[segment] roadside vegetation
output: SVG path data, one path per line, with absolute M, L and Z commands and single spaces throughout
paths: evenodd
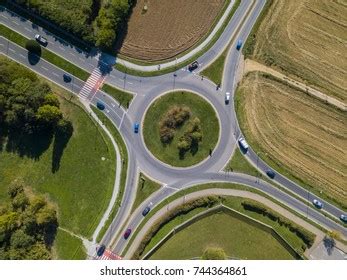
M 122 25 L 126 19 L 134 1 L 130 0 L 118 0 L 100 1 L 86 0 L 82 1 L 76 0 L 15 0 L 14 2 L 36 14 L 41 16 L 68 32 L 73 33 L 76 37 L 80 38 L 89 43 L 105 49 L 110 49 L 115 43 L 118 36 L 118 30 L 122 30 Z M 16 5 L 10 7 L 16 10 Z
M 122 199 L 124 194 L 125 185 L 126 185 L 128 165 L 128 154 L 126 146 L 122 137 L 117 129 L 111 121 L 98 109 L 94 107 L 91 107 L 94 112 L 107 128 L 109 130 L 117 144 L 119 149 L 122 161 L 122 165 L 120 183 L 120 187 L 118 195 L 116 201 L 108 218 L 105 223 L 104 227 L 101 229 L 99 234 L 97 238 L 97 242 L 100 242 L 116 214 L 121 204 Z
M 124 107 L 124 108 L 128 108 L 134 96 L 133 95 L 133 94 L 123 91 L 117 88 L 111 86 L 107 84 L 104 84 L 101 89 L 101 90 L 105 92 L 111 96 L 120 103 L 120 105 Z
M 87 256 L 82 240 L 59 228 L 58 228 L 56 236 L 54 242 L 54 256 L 53 254 L 54 259 L 65 260 L 86 260 Z
M 146 176 L 142 173 L 140 173 L 138 183 L 136 196 L 135 201 L 132 207 L 132 212 L 139 207 L 141 203 L 147 199 L 151 194 L 160 189 L 161 185 L 159 183 L 152 180 Z
M 34 194 L 28 187 L 24 188 L 20 183 L 15 182 L 9 186 L 8 190 L 9 202 L 1 205 L 0 210 L 0 260 L 47 260 L 52 258 L 52 245 L 54 241 L 58 225 L 56 209 L 53 204 L 49 202 L 41 195 Z
M 145 143 L 154 156 L 170 165 L 183 167 L 190 166 L 197 163 L 206 158 L 216 145 L 219 135 L 219 123 L 215 112 L 211 105 L 202 98 L 195 94 L 188 92 L 173 92 L 160 97 L 150 106 L 145 117 L 143 130 Z
M 209 79 L 214 83 L 219 86 L 223 85 L 222 84 L 222 81 L 225 62 L 225 60 L 229 50 L 229 48 L 227 48 L 220 56 L 206 68 L 201 72 L 199 73 L 203 76 Z
M 1 205 L 8 202 L 6 186 L 18 181 L 25 186 L 30 186 L 35 193 L 43 194 L 56 206 L 59 226 L 78 235 L 89 238 L 93 232 L 108 204 L 114 181 L 114 152 L 108 140 L 71 96 L 71 94 L 52 83 L 42 78 L 38 78 L 34 73 L 14 62 L 1 58 L 1 87 L 6 96 L 0 95 L 1 107 L 7 99 L 11 105 L 16 104 L 10 94 L 18 90 L 23 94 L 15 100 L 18 104 L 13 109 L 19 112 L 19 117 L 9 111 L 6 115 L 1 117 L 1 121 L 8 120 L 15 121 L 21 129 L 17 131 L 21 136 L 13 137 L 15 130 L 11 129 L 11 135 L 3 134 L 9 128 L 7 124 L 1 123 L 1 127 L 0 178 L 0 199 Z M 39 116 L 40 124 L 48 120 L 55 120 L 62 116 L 65 123 L 71 123 L 73 130 L 69 138 L 63 137 L 62 131 L 57 132 L 57 124 L 51 132 L 37 134 L 35 129 L 30 128 L 29 124 L 36 120 L 35 115 Z M 27 106 L 39 106 L 40 102 L 47 103 L 43 109 L 32 112 Z M 15 79 L 10 86 L 3 84 L 5 79 Z M 45 90 L 47 96 L 40 95 L 41 87 Z M 76 250 L 74 241 L 70 247 L 72 251 Z M 57 107 L 58 103 L 60 112 L 52 107 Z M 55 251 L 59 253 L 59 248 L 54 248 Z M 30 84 L 30 79 L 36 83 Z M 53 246 L 59 246 L 58 242 Z M 64 99 L 68 97 L 72 100 Z M 26 123 L 27 118 L 30 122 Z
M 265 74 L 257 73 L 250 73 L 246 77 L 237 91 L 235 98 L 236 110 L 241 128 L 246 138 L 255 150 L 259 152 L 260 157 L 280 173 L 297 182 L 304 187 L 320 196 L 333 202 L 342 208 L 347 209 L 347 199 L 345 183 L 347 179 L 345 171 L 347 167 L 347 155 L 344 148 L 347 142 L 347 133 L 346 126 L 347 118 L 345 113 L 292 87 L 277 79 Z

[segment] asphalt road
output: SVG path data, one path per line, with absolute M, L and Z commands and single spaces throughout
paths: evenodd
M 106 76 L 106 83 L 134 92 L 136 96 L 126 112 L 118 103 L 105 93 L 98 91 L 90 102 L 95 105 L 97 101 L 102 101 L 106 106 L 104 113 L 118 128 L 126 143 L 128 150 L 129 164 L 127 174 L 127 181 L 121 207 L 101 242 L 108 245 L 128 227 L 135 229 L 143 218 L 141 214 L 142 209 L 137 209 L 130 219 L 130 210 L 136 194 L 138 171 L 142 171 L 151 177 L 167 185 L 158 192 L 149 197 L 147 201 L 152 203 L 152 207 L 179 189 L 186 187 L 193 184 L 217 181 L 241 183 L 261 190 L 299 212 L 304 213 L 311 219 L 327 228 L 339 230 L 343 235 L 347 236 L 347 229 L 307 205 L 316 197 L 280 174 L 276 174 L 274 180 L 303 199 L 306 203 L 301 202 L 294 197 L 253 177 L 233 173 L 227 175 L 220 171 L 229 160 L 238 138 L 241 134 L 232 102 L 228 105 L 224 104 L 224 91 L 229 91 L 234 95 L 235 83 L 234 79 L 241 53 L 235 49 L 235 43 L 239 38 L 245 42 L 253 26 L 265 3 L 265 0 L 254 1 L 250 0 L 244 0 L 239 7 L 223 33 L 214 46 L 199 58 L 200 70 L 213 61 L 228 45 L 231 39 L 233 39 L 226 63 L 223 79 L 222 89 L 217 91 L 215 85 L 206 79 L 202 80 L 197 72 L 191 73 L 184 68 L 168 74 L 156 77 L 137 77 L 125 74 L 114 69 Z M 174 168 L 163 163 L 154 158 L 146 148 L 141 133 L 137 134 L 133 133 L 133 123 L 143 121 L 145 111 L 154 99 L 165 92 L 173 90 L 189 90 L 199 94 L 210 102 L 216 110 L 220 120 L 220 140 L 213 152 L 212 156 L 200 164 L 189 168 Z M 0 22 L 29 38 L 33 38 L 36 33 L 44 35 L 49 41 L 47 48 L 57 54 L 89 72 L 98 67 L 105 64 L 114 63 L 117 59 L 102 53 L 86 53 L 71 45 L 30 22 L 15 15 L 5 10 L 0 10 Z M 74 77 L 73 83 L 65 83 L 61 76 L 66 72 L 41 59 L 28 59 L 28 55 L 26 50 L 11 43 L 0 36 L 0 51 L 13 59 L 27 66 L 56 83 L 77 94 L 83 86 L 84 82 Z M 269 167 L 250 149 L 245 156 L 264 173 Z M 324 212 L 338 218 L 343 211 L 324 201 Z M 118 238 L 114 248 L 115 253 L 121 253 L 127 242 L 122 238 Z

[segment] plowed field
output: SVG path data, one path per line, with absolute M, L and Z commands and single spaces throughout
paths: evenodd
M 284 174 L 296 178 L 313 191 L 324 197 L 329 197 L 347 208 L 347 150 L 347 114 L 298 90 L 292 88 L 284 84 L 265 77 L 257 73 L 252 73 L 245 78 L 237 94 L 237 108 L 241 126 L 246 138 L 257 151 L 263 151 L 260 155 L 266 160 L 271 162 Z
M 253 58 L 300 78 L 319 89 L 323 92 L 329 94 L 346 103 L 347 97 L 347 0 L 332 1 L 324 0 L 308 0 L 286 1 L 275 0 L 257 32 Z
M 162 60 L 171 58 L 188 49 L 198 42 L 211 28 L 218 15 L 222 10 L 226 0 L 138 0 L 128 23 L 128 29 L 122 45 L 120 49 L 120 54 L 137 59 L 151 61 Z M 143 9 L 146 4 L 148 9 L 145 13 Z

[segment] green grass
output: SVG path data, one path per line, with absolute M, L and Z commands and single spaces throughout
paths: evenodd
M 243 173 L 256 177 L 262 177 L 262 174 L 246 160 L 247 159 L 243 156 L 238 148 L 236 148 L 233 155 L 231 159 L 227 164 L 224 169 L 224 171 L 227 171 Z
M 221 85 L 222 83 L 222 79 L 225 61 L 229 49 L 227 48 L 216 60 L 201 72 L 201 74 L 209 79 L 217 85 Z
M 228 256 L 244 259 L 252 259 L 263 260 L 267 259 L 274 260 L 286 259 L 290 260 L 294 257 L 270 234 L 253 225 L 247 223 L 225 213 L 217 213 L 202 219 L 189 226 L 176 234 L 166 242 L 152 255 L 150 259 L 158 259 L 162 260 L 173 259 L 189 259 L 201 256 L 207 247 L 218 247 L 223 249 Z
M 65 260 L 85 260 L 87 256 L 82 242 L 83 241 L 78 238 L 60 229 L 58 229 L 56 237 L 54 243 L 54 247 L 56 255 L 56 259 Z
M 132 208 L 132 212 L 133 211 L 139 207 L 141 203 L 147 199 L 152 193 L 160 189 L 161 185 L 159 183 L 152 180 L 146 176 L 142 173 L 140 173 L 138 181 L 138 185 L 137 189 L 136 198 Z
M 209 50 L 215 43 L 221 35 L 237 9 L 239 6 L 241 2 L 241 0 L 236 0 L 234 5 L 228 16 L 220 28 L 213 37 L 211 41 L 200 51 L 194 55 L 189 59 L 178 64 L 177 65 L 160 70 L 156 71 L 141 71 L 128 68 L 123 65 L 119 63 L 117 63 L 114 67 L 118 70 L 124 73 L 131 75 L 145 77 L 157 76 L 162 75 L 173 72 L 177 69 L 184 67 L 190 63 L 196 60 L 203 54 Z
M 96 108 L 92 106 L 92 110 L 94 111 L 110 132 L 117 143 L 122 161 L 123 166 L 122 166 L 119 192 L 115 203 L 109 216 L 104 226 L 101 230 L 97 238 L 97 242 L 100 242 L 103 236 L 106 232 L 116 214 L 117 213 L 121 203 L 124 192 L 126 181 L 128 162 L 128 154 L 126 146 L 122 137 L 117 129 L 113 124 L 101 111 Z
M 160 97 L 150 106 L 145 117 L 143 131 L 144 139 L 148 149 L 152 152 L 155 157 L 164 162 L 174 166 L 185 167 L 196 164 L 209 156 L 209 151 L 214 148 L 218 140 L 219 134 L 219 123 L 215 112 L 212 106 L 202 98 L 195 94 L 188 92 L 173 92 Z M 172 142 L 165 147 L 160 140 L 159 131 L 159 122 L 168 109 L 175 105 L 181 106 L 183 105 L 187 106 L 191 109 L 192 115 L 191 119 L 197 116 L 201 122 L 203 138 L 199 145 L 198 151 L 195 154 L 189 151 L 185 155 L 184 159 L 181 159 L 177 147 L 177 143 L 180 136 L 183 135 L 187 122 L 182 126 L 176 130 L 176 134 Z
M 53 143 L 36 159 L 25 157 L 21 157 L 17 154 L 11 153 L 4 150 L 0 152 L 0 201 L 4 201 L 8 185 L 16 179 L 31 187 L 37 192 L 46 194 L 52 202 L 57 205 L 59 225 L 75 233 L 90 238 L 107 206 L 112 192 L 115 170 L 115 156 L 113 148 L 108 140 L 81 107 L 63 98 L 68 92 L 49 82 L 54 92 L 60 95 L 61 108 L 65 116 L 73 123 L 74 131 L 63 153 L 60 164 L 60 169 L 52 174 L 52 157 Z M 102 161 L 103 156 L 106 160 Z
M 42 47 L 42 53 L 41 57 L 51 63 L 75 76 L 84 81 L 86 81 L 90 75 L 88 72 L 78 67 L 59 56 L 50 51 L 45 48 Z M 27 38 L 13 31 L 5 26 L 1 24 L 0 25 L 0 34 L 11 41 L 24 48 L 25 48 L 25 45 L 28 40 Z
M 111 86 L 107 84 L 104 84 L 101 89 L 101 90 L 105 92 L 111 96 L 120 103 L 123 107 L 127 108 L 129 104 L 130 104 L 133 98 L 133 94 L 126 92 Z

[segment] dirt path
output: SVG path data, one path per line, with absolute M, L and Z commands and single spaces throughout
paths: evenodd
M 269 67 L 250 59 L 245 59 L 243 66 L 243 75 L 245 75 L 249 72 L 258 71 L 266 73 L 271 75 L 282 80 L 299 89 L 304 91 L 309 94 L 324 101 L 325 102 L 330 104 L 344 111 L 347 111 L 347 105 L 344 103 L 315 89 L 293 79 Z
M 183 201 L 187 201 L 206 196 L 211 195 L 222 195 L 235 196 L 252 199 L 258 201 L 271 208 L 282 215 L 293 221 L 297 224 L 303 227 L 313 233 L 317 236 L 315 242 L 311 248 L 305 252 L 305 256 L 310 257 L 310 252 L 320 244 L 323 239 L 325 235 L 322 231 L 285 209 L 272 201 L 260 195 L 247 191 L 238 190 L 232 189 L 222 189 L 208 189 L 188 194 L 185 196 L 177 199 L 170 203 L 166 206 L 161 209 L 154 214 L 141 229 L 134 240 L 129 249 L 123 259 L 128 259 L 132 256 L 142 240 L 146 233 L 156 221 L 165 215 L 168 210 L 176 207 L 182 204 Z M 337 242 L 337 246 L 342 250 L 347 251 L 347 246 L 345 246 L 339 242 Z

